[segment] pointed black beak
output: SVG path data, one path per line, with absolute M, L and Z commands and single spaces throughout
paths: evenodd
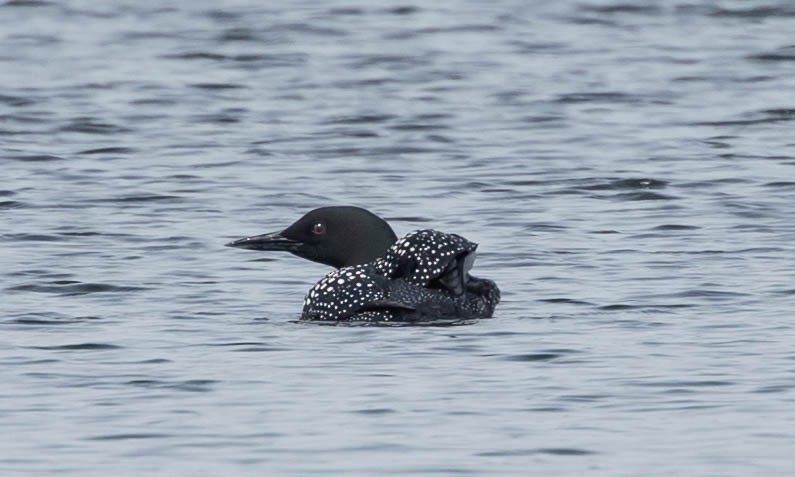
M 242 238 L 225 244 L 226 246 L 253 250 L 270 251 L 284 251 L 293 252 L 303 244 L 299 241 L 283 237 L 280 232 L 272 233 Z

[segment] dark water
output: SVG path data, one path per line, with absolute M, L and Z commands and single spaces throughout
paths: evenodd
M 792 475 L 795 431 L 795 8 L 791 1 L 553 2 L 514 1 L 426 2 L 121 2 L 10 0 L 0 5 L 0 291 L 0 472 L 4 475 L 529 475 Z M 504 294 L 495 319 L 457 327 L 366 328 L 298 325 L 303 294 L 328 269 L 290 256 L 233 250 L 221 246 L 233 237 L 280 229 L 311 208 L 327 204 L 363 205 L 390 219 L 398 234 L 426 226 L 461 234 L 481 244 L 476 274 L 497 280 Z

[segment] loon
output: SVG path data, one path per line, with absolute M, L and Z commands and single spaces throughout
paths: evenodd
M 245 237 L 226 244 L 231 247 L 268 251 L 286 251 L 303 258 L 336 268 L 310 289 L 305 298 L 301 319 L 311 321 L 425 322 L 448 319 L 465 320 L 491 317 L 500 297 L 500 292 L 494 281 L 474 277 L 468 273 L 474 262 L 477 245 L 456 234 L 449 234 L 430 229 L 413 231 L 399 240 L 387 222 L 369 211 L 354 206 L 334 206 L 312 210 L 281 232 Z

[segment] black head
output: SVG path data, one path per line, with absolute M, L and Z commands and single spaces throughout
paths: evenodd
M 248 237 L 230 242 L 227 246 L 256 250 L 277 251 L 287 251 L 297 256 L 338 268 L 366 263 L 384 255 L 387 250 L 398 238 L 386 221 L 365 209 L 349 206 L 338 206 L 315 209 L 281 232 Z

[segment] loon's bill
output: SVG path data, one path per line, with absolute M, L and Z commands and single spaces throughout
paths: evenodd
M 291 252 L 301 245 L 301 242 L 282 236 L 280 232 L 275 232 L 266 234 L 252 236 L 243 238 L 227 243 L 226 246 L 253 250 L 268 251 L 286 251 Z

